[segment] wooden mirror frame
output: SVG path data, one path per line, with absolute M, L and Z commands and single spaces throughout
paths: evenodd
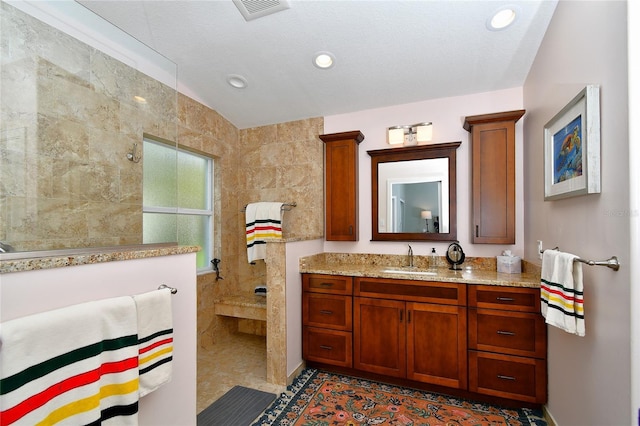
M 450 142 L 430 145 L 422 145 L 367 151 L 371 157 L 372 223 L 372 241 L 457 241 L 456 163 L 456 151 L 462 142 Z M 438 158 L 448 158 L 449 165 L 448 169 L 449 199 L 449 233 L 424 233 L 420 232 L 406 233 L 382 233 L 378 231 L 379 227 L 378 209 L 379 203 L 378 180 L 378 165 L 382 163 L 430 159 Z

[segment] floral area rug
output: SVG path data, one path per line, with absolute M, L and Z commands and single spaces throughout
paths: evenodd
M 546 426 L 541 410 L 519 409 L 508 409 L 427 392 L 310 369 L 305 369 L 295 380 L 252 426 L 278 425 L 320 426 L 339 425 L 400 425 L 407 426 L 432 425 L 455 426 L 503 425 L 516 426 Z

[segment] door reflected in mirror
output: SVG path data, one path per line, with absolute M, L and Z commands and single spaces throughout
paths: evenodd
M 455 154 L 460 142 L 369 151 L 368 152 L 372 159 L 372 240 L 427 240 L 444 241 L 456 239 Z
M 378 171 L 378 188 L 379 192 L 378 213 L 378 229 L 380 233 L 392 232 L 411 233 L 421 232 L 428 233 L 449 233 L 449 215 L 448 158 L 439 158 L 413 161 L 380 163 Z

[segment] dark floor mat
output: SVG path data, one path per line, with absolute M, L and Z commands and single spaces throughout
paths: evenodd
M 275 394 L 265 392 L 240 386 L 235 386 L 216 401 L 197 415 L 197 426 L 248 426 L 262 413 L 267 406 L 275 400 L 276 396 Z

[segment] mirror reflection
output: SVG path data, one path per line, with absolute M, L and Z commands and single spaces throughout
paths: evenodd
M 397 232 L 449 233 L 449 223 L 448 158 L 385 163 L 379 164 L 378 175 L 379 200 L 378 207 L 379 214 L 378 229 L 380 233 Z
M 456 239 L 455 154 L 460 142 L 442 144 L 367 151 L 372 158 L 372 240 L 427 240 L 444 241 Z

